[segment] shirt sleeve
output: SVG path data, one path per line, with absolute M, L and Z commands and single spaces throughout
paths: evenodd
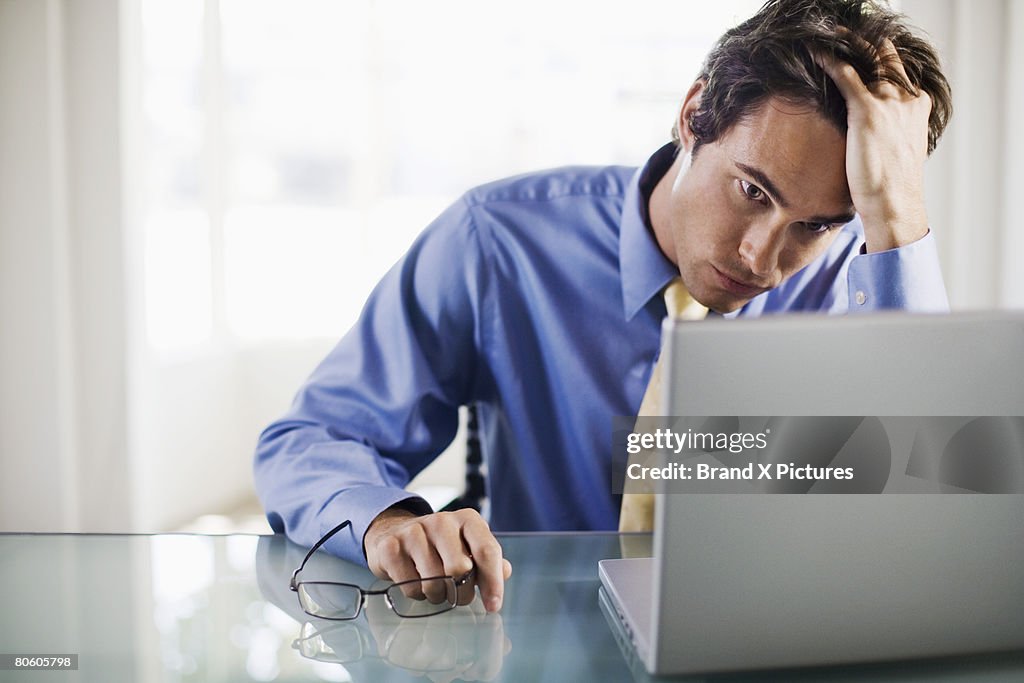
M 380 512 L 399 502 L 422 514 L 431 512 L 427 503 L 402 488 L 450 443 L 458 428 L 458 407 L 467 401 L 473 386 L 477 356 L 477 307 L 484 270 L 480 268 L 479 241 L 464 199 L 448 209 L 424 231 L 405 256 L 386 274 L 369 298 L 358 321 L 317 368 L 298 393 L 289 412 L 262 432 L 257 446 L 254 465 L 255 484 L 272 528 L 307 547 L 346 518 L 352 524 L 325 544 L 328 551 L 350 561 L 366 564 L 362 543 L 367 527 Z
M 740 311 L 725 316 L 755 317 L 765 314 L 800 312 L 813 312 L 835 314 L 852 314 L 892 310 L 915 312 L 948 312 L 949 307 L 942 276 L 935 237 L 931 231 L 915 242 L 889 251 L 867 253 L 862 226 L 858 217 L 850 223 L 822 256 L 776 288 L 752 300 Z
M 853 313 L 895 309 L 916 312 L 949 312 L 949 306 L 940 267 L 936 243 L 930 230 L 924 237 L 908 245 L 880 252 L 866 253 L 864 245 L 850 263 L 848 274 L 849 312 Z

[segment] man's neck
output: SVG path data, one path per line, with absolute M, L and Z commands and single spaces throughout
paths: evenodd
M 644 197 L 647 207 L 645 218 L 648 227 L 652 232 L 661 251 L 673 264 L 677 263 L 669 210 L 672 188 L 686 158 L 686 154 L 676 154 L 672 164 L 661 174 L 649 195 Z

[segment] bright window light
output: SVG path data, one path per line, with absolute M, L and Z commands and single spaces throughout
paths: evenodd
M 147 314 L 150 343 L 159 348 L 194 345 L 210 337 L 249 342 L 339 336 L 354 322 L 368 292 L 417 235 L 447 204 L 476 184 L 512 174 L 567 164 L 640 164 L 668 138 L 673 117 L 706 52 L 721 32 L 756 10 L 760 0 L 723 0 L 713 3 L 654 0 L 629 5 L 563 0 L 524 0 L 511 6 L 456 0 L 417 3 L 395 0 L 143 0 L 144 85 L 148 178 Z
M 209 275 L 211 271 L 209 226 L 207 213 L 196 210 L 163 211 L 152 214 L 146 224 L 144 265 L 145 275 L 147 335 L 154 350 L 165 352 L 201 344 L 210 338 L 212 325 L 212 298 Z

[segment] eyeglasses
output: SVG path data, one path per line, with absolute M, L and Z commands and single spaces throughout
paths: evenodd
M 306 614 L 323 619 L 343 621 L 355 619 L 360 615 L 368 596 L 383 595 L 390 609 L 399 616 L 409 618 L 427 617 L 446 612 L 454 608 L 459 603 L 459 589 L 467 585 L 475 570 L 471 570 L 461 577 L 444 576 L 428 577 L 394 583 L 377 590 L 366 590 L 355 584 L 321 581 L 298 581 L 298 576 L 314 552 L 339 531 L 350 525 L 350 521 L 346 520 L 330 531 L 311 547 L 299 566 L 292 574 L 289 585 L 290 590 L 297 593 L 300 606 Z
M 429 638 L 430 647 L 427 652 L 422 648 L 424 632 L 420 630 L 408 631 L 402 628 L 393 629 L 386 639 L 382 648 L 378 648 L 373 638 L 360 627 L 347 623 L 321 628 L 309 622 L 304 622 L 298 638 L 293 641 L 291 647 L 307 659 L 330 663 L 348 664 L 370 658 L 381 659 L 394 666 L 423 673 L 452 671 L 457 667 L 461 653 L 459 642 L 452 633 L 436 633 Z

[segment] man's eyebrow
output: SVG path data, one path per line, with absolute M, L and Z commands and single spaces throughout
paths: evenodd
M 843 225 L 849 223 L 855 219 L 855 213 L 851 212 L 846 213 L 833 216 L 817 216 L 809 218 L 806 223 L 829 225 Z
M 789 204 L 778 189 L 765 173 L 758 169 L 734 160 L 735 166 L 754 179 L 759 185 L 764 190 L 783 208 L 789 208 Z M 817 216 L 807 219 L 806 223 L 833 224 L 846 224 L 855 219 L 855 213 L 851 211 L 831 216 Z
M 778 188 L 774 184 L 763 172 L 758 169 L 734 160 L 735 166 L 756 180 L 763 190 L 767 191 L 778 204 L 784 208 L 789 208 L 789 204 L 782 195 Z

